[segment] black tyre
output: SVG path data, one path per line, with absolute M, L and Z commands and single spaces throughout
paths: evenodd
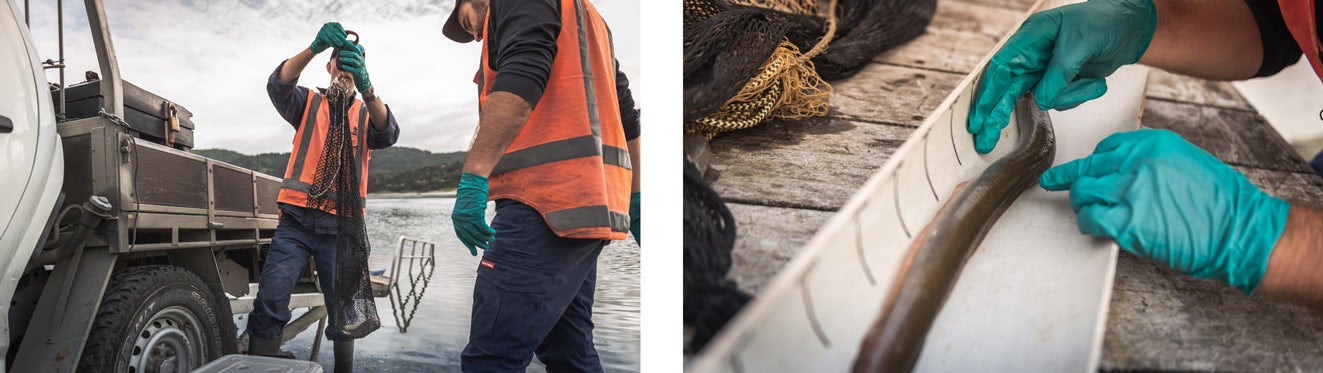
M 124 268 L 113 275 L 101 303 L 79 363 L 79 370 L 85 372 L 125 372 L 132 373 L 187 372 L 221 356 L 224 351 L 217 305 L 207 287 L 196 275 L 179 267 L 163 265 Z

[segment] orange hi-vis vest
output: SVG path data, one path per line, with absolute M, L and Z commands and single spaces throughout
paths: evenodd
M 1323 56 L 1319 55 L 1323 52 L 1323 48 L 1317 32 L 1315 8 L 1315 0 L 1278 0 L 1282 16 L 1289 30 L 1309 63 L 1319 78 L 1323 81 Z
M 278 197 L 278 202 L 308 208 L 308 195 L 315 180 L 315 174 L 322 155 L 330 123 L 328 105 L 323 95 L 309 88 L 308 100 L 302 119 L 302 124 L 297 130 L 293 142 L 293 147 Z M 367 107 L 355 97 L 347 115 L 350 127 L 355 164 L 343 167 L 356 167 L 355 171 L 359 172 L 360 187 L 358 193 L 362 198 L 366 198 L 368 167 L 371 153 L 367 146 L 366 137 L 369 123 Z M 336 211 L 325 211 L 332 214 Z M 335 196 L 327 196 L 333 200 Z
M 521 131 L 506 150 L 489 178 L 489 198 L 493 200 L 503 198 L 517 200 L 539 211 L 549 227 L 560 237 L 572 238 L 624 240 L 630 226 L 628 211 L 632 172 L 615 89 L 615 64 L 610 36 L 606 23 L 591 4 L 581 0 L 561 0 L 561 28 L 557 41 L 557 52 L 545 90 Z M 480 107 L 485 107 L 497 71 L 492 69 L 488 60 L 488 38 L 483 41 L 481 70 L 477 77 Z M 489 13 L 483 27 L 485 36 L 490 19 Z

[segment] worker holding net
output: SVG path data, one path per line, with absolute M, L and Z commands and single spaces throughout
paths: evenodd
M 293 287 L 302 275 L 310 257 L 314 259 L 331 323 L 325 334 L 334 344 L 336 372 L 352 371 L 353 340 L 367 335 L 380 326 L 368 279 L 367 260 L 369 245 L 364 219 L 368 169 L 371 150 L 389 147 L 398 139 L 399 129 L 392 112 L 376 94 L 365 67 L 365 52 L 352 31 L 347 32 L 336 22 L 324 24 L 310 46 L 279 65 L 269 78 L 267 89 L 273 104 L 284 119 L 297 130 L 278 200 L 282 215 L 264 264 L 257 295 L 247 328 L 250 337 L 249 354 L 279 356 L 282 330 L 292 315 L 288 307 Z M 328 88 L 319 90 L 296 86 L 300 74 L 317 54 L 333 48 L 325 67 L 332 77 Z

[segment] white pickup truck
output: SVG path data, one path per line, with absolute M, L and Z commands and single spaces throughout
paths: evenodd
M 20 372 L 113 371 L 120 372 L 185 372 L 240 349 L 232 315 L 251 310 L 250 287 L 257 281 L 266 248 L 279 220 L 275 199 L 280 179 L 189 153 L 192 143 L 191 121 L 183 108 L 121 80 L 102 3 L 98 0 L 84 0 L 101 74 L 87 73 L 90 81 L 67 87 L 47 82 L 45 68 L 62 68 L 64 56 L 41 63 L 19 5 L 7 0 L 0 7 L 0 309 L 0 344 L 5 370 Z M 310 281 L 294 297 L 291 307 L 319 306 L 322 298 Z

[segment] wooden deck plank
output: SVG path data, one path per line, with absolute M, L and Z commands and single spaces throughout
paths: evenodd
M 1147 96 L 1153 98 L 1243 110 L 1253 110 L 1250 105 L 1229 82 L 1211 81 L 1177 74 L 1154 68 L 1150 70 Z
M 724 134 L 712 139 L 711 167 L 704 177 L 723 198 L 737 202 L 770 206 L 806 208 L 827 211 L 836 210 L 884 163 L 913 130 L 906 127 L 852 121 L 834 118 L 819 118 L 796 122 L 771 122 L 749 129 Z
M 1186 139 L 1230 164 L 1270 170 L 1307 173 L 1312 172 L 1307 163 L 1301 159 L 1279 133 L 1255 112 L 1237 110 L 1158 100 L 1146 100 L 1142 122 L 1146 127 L 1168 129 L 1178 133 Z
M 834 89 L 830 102 L 830 116 L 852 120 L 876 123 L 887 123 L 915 127 L 921 124 L 927 115 L 932 113 L 946 96 L 950 94 L 964 77 L 963 75 L 897 66 L 872 63 L 850 79 L 832 84 Z
M 1119 257 L 1103 349 L 1102 370 L 1127 370 L 1310 371 L 1323 371 L 1323 313 L 1311 309 L 1257 297 L 1252 298 L 1220 282 L 1195 279 L 1123 251 Z
M 820 226 L 824 224 L 834 214 L 821 211 L 730 203 L 728 205 L 737 221 L 738 237 L 732 252 L 733 266 L 728 276 L 739 284 L 740 288 L 752 294 L 758 294 L 784 265 L 795 257 Z
M 973 70 L 979 61 L 992 50 L 1002 36 L 1017 25 L 1024 12 L 962 1 L 940 1 L 936 13 L 925 34 L 906 44 L 874 57 L 875 62 L 964 74 Z
M 1022 12 L 1028 10 L 1038 0 L 965 0 L 974 3 L 990 6 L 994 6 L 1006 9 L 1021 11 Z
M 1264 191 L 1270 194 L 1294 203 L 1323 208 L 1323 178 L 1311 173 L 1304 173 L 1286 172 L 1233 166 L 1233 168 L 1245 175 L 1250 181 Z

